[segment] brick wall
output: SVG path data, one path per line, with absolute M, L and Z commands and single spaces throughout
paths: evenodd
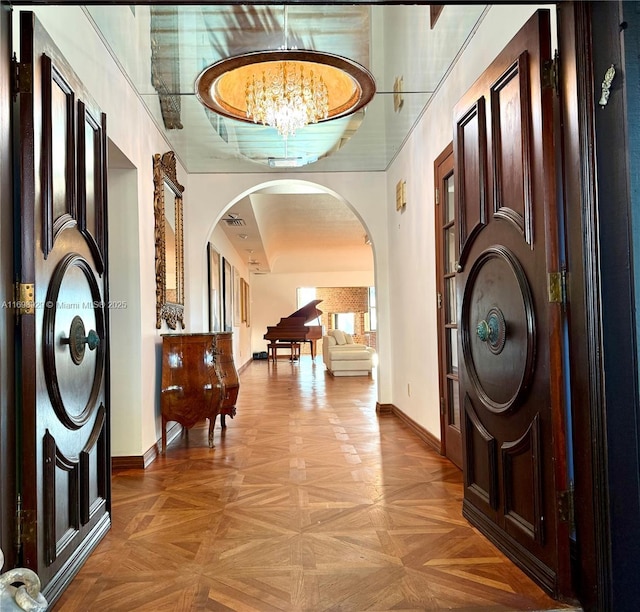
M 354 342 L 376 347 L 376 333 L 365 330 L 365 315 L 369 312 L 368 287 L 324 287 L 316 289 L 316 299 L 323 300 L 317 307 L 323 312 L 321 323 L 326 331 L 333 329 L 333 313 L 355 313 L 354 334 Z

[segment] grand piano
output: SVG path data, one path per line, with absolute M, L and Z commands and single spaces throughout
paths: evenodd
M 323 314 L 316 306 L 323 300 L 313 300 L 287 317 L 283 317 L 277 325 L 267 327 L 267 332 L 263 337 L 273 343 L 285 343 L 289 344 L 307 342 L 310 344 L 312 360 L 316 356 L 316 341 L 322 338 L 322 325 L 307 325 L 305 324 L 319 318 Z

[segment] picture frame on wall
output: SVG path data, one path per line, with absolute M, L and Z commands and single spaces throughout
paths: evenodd
M 241 295 L 242 317 L 242 321 L 247 325 L 245 326 L 250 327 L 250 300 L 249 285 L 247 281 L 242 277 L 240 281 L 241 287 Z
M 223 263 L 222 268 L 223 293 L 222 297 L 223 301 L 223 313 L 224 331 L 232 331 L 233 327 L 233 284 L 232 267 L 229 261 L 223 257 L 222 259 Z
M 222 316 L 221 318 L 222 304 L 221 259 L 220 255 L 215 249 L 211 243 L 207 244 L 209 304 L 209 331 L 216 332 L 222 331 Z
M 245 284 L 246 294 L 246 323 L 247 327 L 251 327 L 251 300 L 250 285 L 248 282 Z
M 242 321 L 241 310 L 240 283 L 240 276 L 238 270 L 233 266 L 233 303 L 234 313 L 233 322 L 235 326 L 239 326 Z

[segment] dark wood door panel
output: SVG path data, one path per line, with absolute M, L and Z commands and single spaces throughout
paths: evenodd
M 462 301 L 461 322 L 461 337 L 462 349 L 470 382 L 477 397 L 488 410 L 495 413 L 514 411 L 523 402 L 534 375 L 534 361 L 536 341 L 534 305 L 528 280 L 518 259 L 510 250 L 500 246 L 491 246 L 477 257 L 468 274 Z
M 71 252 L 61 259 L 51 276 L 46 301 L 49 306 L 45 310 L 43 322 L 44 373 L 49 399 L 59 421 L 68 429 L 77 430 L 91 420 L 104 394 L 105 344 L 102 340 L 105 335 L 104 309 L 94 306 L 103 302 L 103 295 L 89 262 L 78 254 Z M 79 448 L 70 448 L 66 451 L 78 454 Z M 80 440 L 76 440 L 75 445 L 81 444 Z M 71 437 L 65 436 L 70 444 Z
M 465 403 L 466 429 L 465 434 L 467 466 L 465 472 L 465 484 L 475 504 L 504 528 L 514 539 L 544 543 L 542 474 L 539 420 L 536 416 L 519 439 L 503 441 L 499 450 L 496 439 L 484 425 L 474 408 L 471 398 L 467 395 Z
M 486 224 L 488 215 L 487 202 L 487 179 L 486 175 L 487 149 L 485 99 L 481 97 L 473 102 L 471 106 L 465 109 L 462 115 L 456 122 L 456 132 L 454 142 L 454 154 L 456 158 L 456 190 L 458 202 L 458 211 L 457 218 L 459 261 L 460 266 L 464 266 L 474 238 Z
M 524 237 L 527 243 L 531 244 L 533 239 L 533 220 L 530 167 L 530 158 L 531 152 L 529 119 L 531 115 L 529 91 L 529 55 L 524 51 L 490 88 L 493 171 L 494 171 L 493 209 L 495 217 L 504 219 L 513 224 Z M 503 172 L 503 168 L 508 168 L 509 172 Z
M 464 401 L 465 413 L 464 442 L 465 446 L 465 464 L 464 471 L 466 491 L 470 497 L 474 498 L 475 505 L 481 508 L 485 514 L 491 516 L 493 520 L 497 520 L 498 515 L 496 511 L 499 505 L 499 481 L 497 447 L 496 438 L 486 429 L 474 408 L 472 398 L 467 394 Z
M 501 449 L 501 468 L 504 505 L 505 529 L 518 539 L 522 534 L 529 539 L 544 545 L 543 515 L 542 460 L 539 419 L 537 415 L 524 434 L 517 440 L 503 442 Z
M 19 271 L 21 282 L 33 284 L 34 309 L 20 318 L 18 349 L 21 359 L 20 389 L 23 419 L 20 485 L 27 524 L 24 529 L 35 536 L 21 541 L 22 564 L 38 572 L 46 598 L 53 603 L 110 525 L 110 479 L 108 375 L 107 256 L 105 251 L 106 189 L 106 119 L 32 13 L 21 13 L 21 63 L 32 71 L 32 89 L 19 93 L 21 210 L 17 235 L 21 236 Z
M 81 452 L 74 456 L 65 454 L 49 431 L 45 431 L 43 461 L 44 515 L 46 519 L 43 534 L 46 563 L 54 573 L 58 571 L 82 543 L 82 541 L 103 517 L 107 501 L 106 496 L 104 465 L 107 459 L 105 408 L 101 404 L 91 432 Z
M 62 554 L 62 559 L 66 558 L 78 538 L 80 526 L 79 517 L 79 464 L 65 455 L 59 448 L 53 436 L 47 431 L 44 438 L 43 466 L 44 510 L 45 522 L 42 535 L 45 554 L 45 563 L 54 570 L 57 566 L 56 561 Z
M 105 181 L 104 170 L 106 166 L 106 123 L 104 114 L 93 113 L 81 99 L 77 102 L 78 128 L 78 222 L 80 229 L 92 252 L 95 267 L 98 273 L 103 274 L 105 267 L 104 239 L 105 233 L 105 223 L 104 212 L 106 197 L 104 190 Z
M 62 231 L 76 224 L 75 174 L 75 98 L 73 90 L 49 56 L 45 54 L 41 57 L 42 83 L 42 158 L 41 162 L 42 174 L 42 251 L 46 259 L 52 249 L 56 239 Z
M 460 265 L 456 276 L 460 309 L 460 351 L 464 358 L 460 373 L 460 392 L 464 399 L 464 425 L 465 515 L 504 549 L 507 554 L 551 592 L 557 593 L 559 583 L 569 583 L 557 573 L 567 569 L 569 541 L 559 537 L 555 478 L 567 468 L 565 450 L 555 442 L 563 438 L 562 371 L 559 358 L 562 344 L 560 304 L 550 304 L 547 293 L 548 273 L 559 270 L 557 213 L 555 200 L 554 91 L 543 86 L 542 69 L 551 58 L 549 12 L 537 11 L 460 101 L 454 111 L 456 170 L 458 180 Z

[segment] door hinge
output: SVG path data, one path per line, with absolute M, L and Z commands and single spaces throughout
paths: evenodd
M 18 94 L 25 93 L 31 93 L 32 89 L 32 71 L 31 64 L 18 62 L 15 53 L 12 59 L 12 93 L 14 100 Z
M 34 299 L 35 295 L 34 283 L 24 283 L 16 282 L 14 286 L 14 305 L 15 311 L 17 316 L 35 314 L 35 303 Z
M 440 414 L 443 415 L 445 414 L 445 402 L 444 397 L 441 397 L 440 400 Z
M 574 485 L 572 481 L 570 484 L 569 489 L 558 493 L 557 501 L 558 505 L 558 516 L 560 521 L 570 523 L 573 529 L 574 523 L 574 515 L 575 511 L 574 504 Z
M 543 63 L 542 74 L 542 82 L 543 88 L 552 88 L 556 95 L 559 95 L 559 54 L 556 49 L 553 59 L 547 60 Z
M 27 511 L 23 509 L 21 494 L 18 494 L 16 501 L 16 548 L 17 558 L 20 558 L 22 549 L 24 544 L 27 543 L 33 544 L 35 541 L 35 515 L 33 511 Z
M 442 295 L 439 291 L 437 294 L 437 308 L 440 309 L 442 308 Z
M 439 205 L 440 201 L 439 194 L 439 188 L 436 188 L 435 193 L 435 201 L 436 205 Z
M 561 272 L 554 272 L 548 273 L 548 298 L 550 303 L 560 303 L 564 307 L 567 302 L 566 279 L 566 271 L 562 270 Z

